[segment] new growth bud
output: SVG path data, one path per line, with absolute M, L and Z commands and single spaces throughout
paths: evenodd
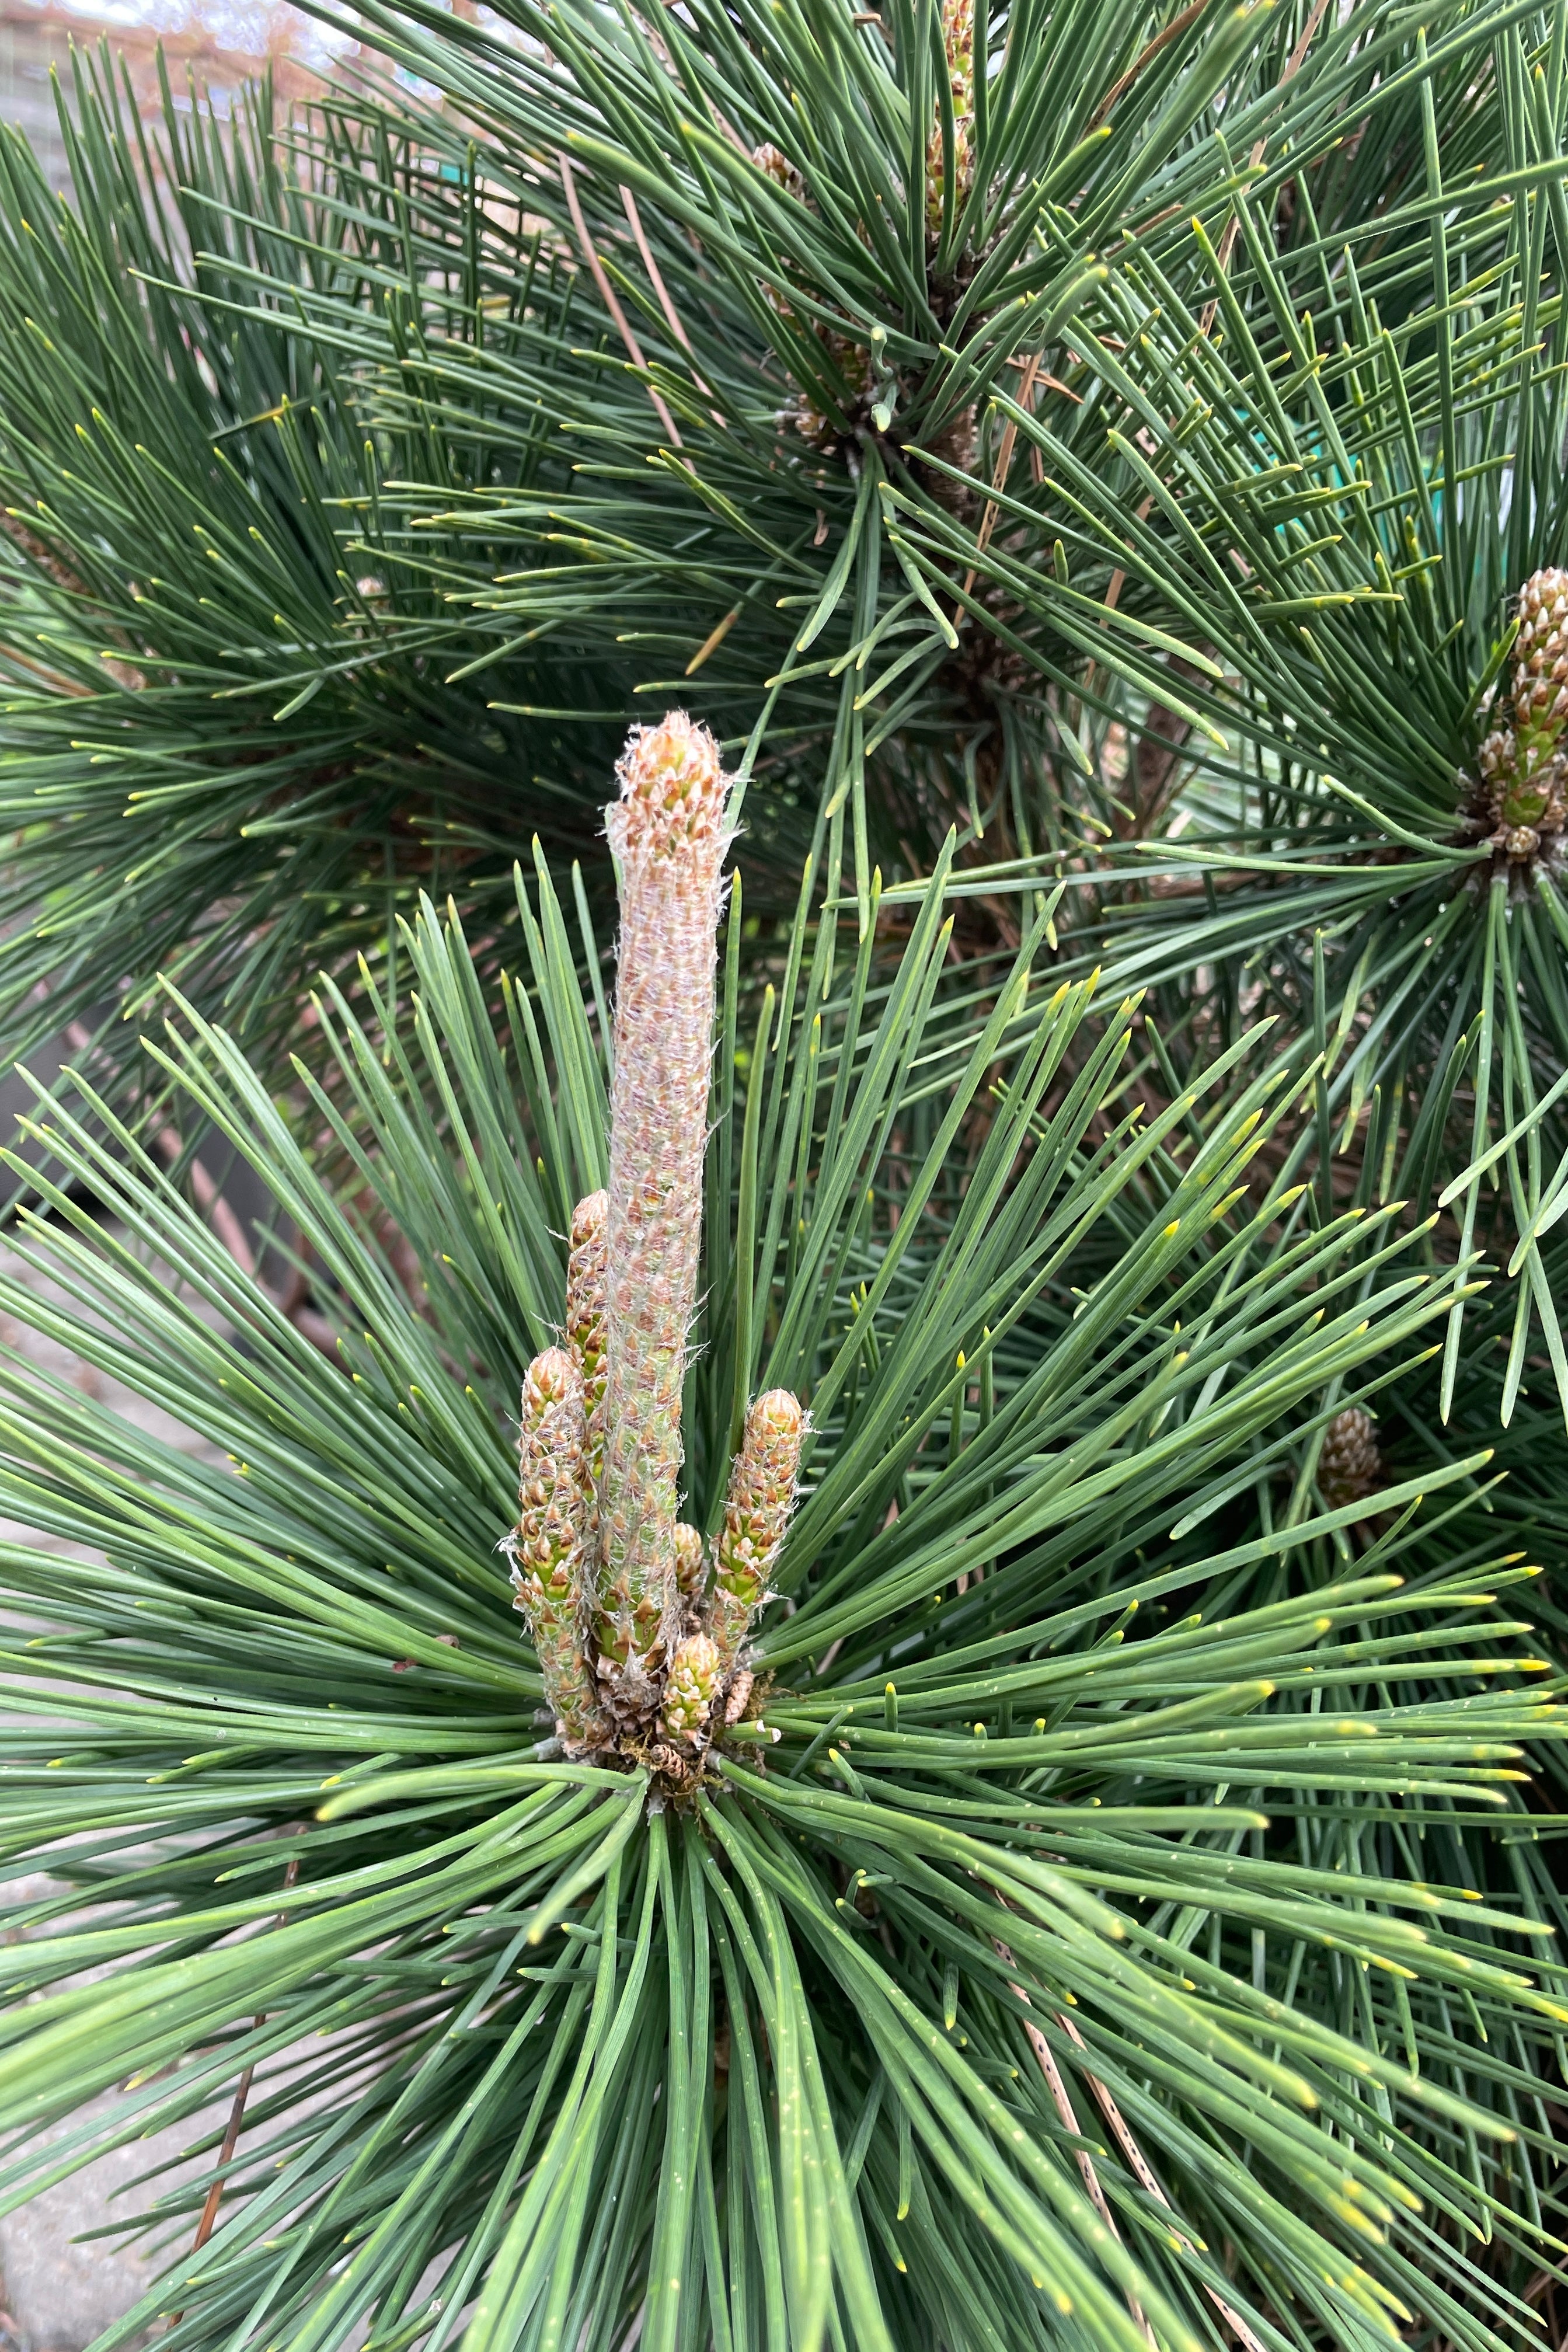
M 1555 751 L 1568 710 L 1568 572 L 1554 567 L 1535 572 L 1520 593 L 1520 629 L 1515 642 L 1514 721 L 1521 770 L 1531 773 Z
M 621 797 L 606 810 L 606 832 L 621 866 L 623 931 L 619 986 L 624 997 L 627 881 L 632 872 L 660 866 L 690 896 L 711 895 L 711 916 L 717 921 L 719 873 L 731 836 L 724 825 L 726 788 L 718 745 L 708 730 L 677 710 L 667 714 L 658 726 L 634 728 L 617 768 Z M 713 945 L 711 930 L 704 941 L 710 968 Z
M 733 1459 L 708 1610 L 709 1623 L 722 1657 L 725 1680 L 740 1664 L 752 1618 L 768 1596 L 768 1578 L 783 1542 L 793 1507 L 806 1417 L 797 1399 L 786 1390 L 773 1390 L 757 1398 L 748 1411 L 742 1450 Z
M 614 1036 L 611 1161 L 605 1226 L 607 1378 L 600 1489 L 600 1606 L 597 1628 L 602 1675 L 616 1712 L 646 1715 L 658 1701 L 657 1675 L 680 1634 L 683 1612 L 677 1583 L 675 1534 L 681 1451 L 681 1393 L 697 1294 L 721 868 L 729 837 L 724 820 L 726 786 L 717 746 L 710 733 L 679 712 L 634 732 L 620 765 L 621 800 L 607 812 L 607 830 L 621 869 L 621 925 Z
M 605 1324 L 606 1264 L 605 1234 L 607 1194 L 600 1190 L 576 1203 L 571 1224 L 566 1297 L 566 1339 L 583 1381 L 587 1433 L 588 1474 L 596 1485 L 602 1465 L 604 1400 L 606 1382 Z
M 520 1511 L 514 1546 L 513 1575 L 517 1605 L 526 1612 L 547 1697 L 563 1743 L 571 1751 L 596 1744 L 602 1727 L 597 1699 L 584 1658 L 587 1586 L 592 1563 L 583 1384 L 577 1365 L 567 1351 L 554 1348 L 535 1358 L 524 1378 L 520 1421 Z
M 684 1639 L 674 1653 L 665 1690 L 661 1726 L 670 1738 L 692 1738 L 705 1728 L 721 1682 L 721 1662 L 717 1645 L 708 1634 L 699 1632 Z
M 1522 887 L 1542 856 L 1559 863 L 1568 812 L 1568 758 L 1563 746 L 1568 726 L 1568 572 L 1555 567 L 1535 572 L 1520 592 L 1511 680 L 1497 707 L 1504 721 L 1483 740 L 1478 757 L 1479 782 L 1470 801 L 1469 832 L 1485 834 L 1494 852 L 1494 871 L 1502 868 Z

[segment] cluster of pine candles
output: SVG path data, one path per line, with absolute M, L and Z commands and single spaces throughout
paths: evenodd
M 606 813 L 620 881 L 621 921 L 615 1019 L 609 1186 L 577 1203 L 570 1235 L 564 1346 L 545 1349 L 530 1365 L 521 1394 L 520 1520 L 509 1548 L 561 1747 L 568 1756 L 616 1755 L 647 1765 L 674 1789 L 691 1783 L 716 1730 L 742 1717 L 752 1691 L 745 1645 L 789 1520 L 806 1419 L 797 1398 L 782 1389 L 763 1393 L 749 1407 L 711 1560 L 701 1531 L 679 1518 L 682 1391 L 697 1293 L 714 1005 L 715 937 L 722 899 L 726 782 L 712 735 L 678 711 L 654 728 L 635 729 L 619 768 L 621 800 Z
M 708 730 L 676 710 L 653 728 L 635 728 L 618 770 L 622 797 L 606 814 L 621 897 L 608 1188 L 577 1203 L 570 1237 L 564 1343 L 533 1359 L 521 1392 L 520 1518 L 509 1549 L 563 1751 L 647 1762 L 678 1787 L 689 1780 L 717 1727 L 740 1720 L 752 1695 L 744 1646 L 788 1524 L 806 1419 L 797 1398 L 776 1389 L 750 1405 L 711 1559 L 702 1531 L 679 1519 L 681 1395 L 696 1301 L 714 1005 L 715 936 L 723 898 L 727 789 L 718 746 Z M 1568 707 L 1568 574 L 1552 568 L 1535 572 L 1521 591 L 1511 689 L 1481 751 L 1470 828 L 1487 833 L 1499 862 L 1514 874 L 1556 850 L 1563 815 L 1562 735 Z M 1353 1410 L 1334 1422 L 1328 1451 L 1335 1462 L 1354 1418 Z
M 798 1399 L 782 1389 L 759 1395 L 747 1412 L 716 1541 L 679 1517 L 682 1388 L 696 1305 L 714 1004 L 716 931 L 723 899 L 727 786 L 719 749 L 709 730 L 673 710 L 655 728 L 635 728 L 618 770 L 622 796 L 605 814 L 621 888 L 608 1188 L 577 1202 L 570 1236 L 564 1342 L 532 1360 L 521 1391 L 519 1524 L 507 1542 L 562 1753 L 646 1764 L 675 1790 L 693 1784 L 715 1732 L 740 1721 L 753 1696 L 745 1647 L 788 1525 L 807 1418 Z M 1568 573 L 1554 568 L 1535 572 L 1520 591 L 1511 678 L 1479 755 L 1466 825 L 1487 835 L 1496 864 L 1518 887 L 1542 856 L 1557 865 L 1564 807 L 1563 731 L 1568 709 Z M 1362 1494 L 1375 1480 L 1360 1465 L 1377 1456 L 1367 1415 L 1352 1407 L 1330 1424 L 1322 1471 L 1330 1491 Z

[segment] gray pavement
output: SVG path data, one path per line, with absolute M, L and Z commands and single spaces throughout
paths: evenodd
M 160 2266 L 149 2248 L 132 2242 L 85 2238 L 127 2210 L 127 2200 L 115 2198 L 153 2164 L 174 2158 L 202 2134 L 202 2121 L 194 2117 L 170 2131 L 109 2152 L 0 2221 L 0 2352 L 78 2352 L 138 2301 Z M 63 1349 L 0 1314 L 0 1340 L 51 1372 L 66 1377 L 141 1427 L 205 1459 L 219 1459 L 214 1451 L 162 1412 L 71 1358 Z M 0 1272 L 37 1295 L 47 1296 L 52 1288 L 9 1247 L 0 1246 Z M 0 1519 L 0 1541 L 33 1540 L 61 1549 L 56 1540 Z M 46 1880 L 8 1885 L 9 1898 L 32 1897 L 47 1892 Z M 82 2113 L 103 2112 L 111 2098 Z
M 181 2152 L 223 2126 L 229 2111 L 227 2094 L 219 2104 L 163 2132 L 107 2152 L 0 2221 L 0 2352 L 85 2352 L 98 2336 L 138 2302 L 168 2258 L 165 2242 L 92 2236 L 179 2179 L 211 2164 L 210 2153 L 180 2166 Z M 219 1462 L 223 1456 L 168 1415 L 69 1356 L 65 1350 L 0 1313 L 0 1341 L 58 1377 L 68 1379 L 140 1427 L 205 1461 Z M 59 1294 L 0 1239 L 0 1273 L 43 1297 Z M 41 1876 L 6 1884 L 8 1900 L 32 1900 L 47 1895 L 50 1882 Z M 0 1519 L 0 1541 L 31 1541 L 68 1549 L 16 1523 Z M 111 2095 L 80 2110 L 50 2138 L 113 2106 Z M 331 2352 L 361 2352 L 367 2331 L 363 2322 L 344 2336 Z M 165 2162 L 173 2168 L 141 2191 L 132 2185 Z M 153 2344 L 161 2331 L 155 2326 L 138 2345 Z
M 154 2163 L 173 2158 L 195 2137 L 195 2119 L 170 2131 L 110 2152 L 0 2221 L 0 2273 L 11 2343 L 0 2331 L 0 2352 L 79 2352 L 141 2298 L 161 2267 L 148 2248 L 138 2243 L 86 2238 L 126 2209 L 127 2200 L 115 2199 Z M 104 2112 L 113 2102 L 109 2097 L 83 2113 Z

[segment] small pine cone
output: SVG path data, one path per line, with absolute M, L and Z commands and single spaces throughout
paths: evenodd
M 605 1328 L 607 1267 L 605 1239 L 607 1195 L 603 1190 L 584 1198 L 574 1210 L 571 1225 L 566 1301 L 566 1339 L 582 1375 L 587 1431 L 587 1460 L 590 1477 L 596 1483 L 602 1464 L 604 1402 L 607 1374 Z
M 1383 1462 L 1372 1417 L 1360 1407 L 1351 1407 L 1334 1416 L 1328 1424 L 1319 1459 L 1317 1477 L 1321 1492 L 1331 1508 L 1337 1509 L 1369 1496 L 1382 1482 Z
M 748 1412 L 742 1450 L 733 1461 L 707 1612 L 709 1625 L 721 1653 L 725 1681 L 739 1664 L 752 1620 L 768 1596 L 768 1579 L 784 1537 L 793 1506 L 806 1417 L 797 1399 L 787 1391 L 773 1390 L 754 1400 Z
M 526 1612 L 547 1696 L 564 1745 L 572 1751 L 601 1744 L 604 1727 L 595 1691 L 585 1663 L 586 1587 L 592 1566 L 585 1468 L 585 1430 L 581 1374 L 569 1352 L 553 1348 L 532 1360 L 523 1381 L 520 1431 L 520 1514 L 514 1546 L 513 1576 L 517 1605 Z
M 663 1731 L 670 1738 L 692 1738 L 705 1727 L 721 1684 L 721 1660 L 718 1647 L 708 1634 L 699 1632 L 684 1639 L 674 1653 L 664 1694 L 661 1718 Z
M 658 1790 L 653 1801 L 660 1805 L 667 1795 L 686 1795 L 700 1785 L 701 1759 L 659 1740 L 641 1751 L 642 1758 L 653 1769 L 664 1786 Z
M 656 1708 L 658 1668 L 679 1638 L 684 1612 L 674 1571 L 682 1389 L 698 1285 L 714 1001 L 715 939 L 726 846 L 726 782 L 715 740 L 681 712 L 669 712 L 658 727 L 635 729 L 619 768 L 622 798 L 605 814 L 621 875 L 621 923 L 616 1012 L 610 1178 L 606 1212 L 605 1442 L 599 1489 L 600 1577 L 599 1649 L 619 1687 L 615 1709 L 623 1718 Z

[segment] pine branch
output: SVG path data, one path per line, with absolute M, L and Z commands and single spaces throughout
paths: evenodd
M 57 1157 L 19 1246 L 52 1287 L 0 1274 L 0 1305 L 206 1440 L 195 1451 L 31 1361 L 1 1365 L 0 1508 L 50 1538 L 5 1548 L 9 1605 L 49 1632 L 10 1657 L 7 1854 L 47 1859 L 53 1892 L 13 1906 L 0 2026 L 0 2194 L 26 2190 L 48 2125 L 142 2069 L 71 2140 L 79 2159 L 252 2085 L 222 2171 L 149 2192 L 183 2250 L 218 2178 L 216 2227 L 126 2325 L 177 2302 L 193 2341 L 268 2297 L 272 2332 L 330 2340 L 356 2321 L 502 2344 L 521 2312 L 605 2344 L 697 2325 L 747 2343 L 759 2294 L 801 2342 L 1052 2346 L 1065 2296 L 1103 2352 L 1245 2330 L 1261 2345 L 1369 2327 L 1391 2302 L 1489 2352 L 1547 2242 L 1554 2151 L 1531 2104 L 1565 2006 L 1550 1931 L 1565 1924 L 1525 1783 L 1563 1727 L 1481 1505 L 1487 1451 L 1411 1454 L 1401 1401 L 1454 1292 L 1375 1212 L 1331 1215 L 1268 1166 L 1270 1136 L 1311 1083 L 1237 1048 L 1169 1104 L 1138 1111 L 1132 1007 L 1093 1021 L 1086 986 L 1056 991 L 1020 1030 L 1043 915 L 966 1059 L 942 1053 L 943 888 L 927 890 L 891 984 L 868 999 L 871 943 L 807 903 L 740 1088 L 734 992 L 722 993 L 707 1150 L 739 1179 L 713 1185 L 687 1396 L 672 1559 L 680 1637 L 641 1742 L 563 1756 L 551 1722 L 583 1674 L 586 1581 L 554 1570 L 584 1557 L 581 1367 L 595 1333 L 594 1210 L 563 1231 L 612 1152 L 604 1043 L 541 865 L 504 1061 L 461 930 L 428 908 L 406 940 L 407 987 L 321 997 L 323 1073 L 302 1081 L 321 1127 L 299 1133 L 235 1042 L 181 1005 L 155 1056 L 186 1129 L 208 1119 L 258 1168 L 296 1225 L 339 1356 L 310 1344 L 146 1153 L 101 1140 L 102 1102 L 65 1080 L 35 1123 Z M 788 1386 L 812 1405 L 784 1546 L 757 1520 L 741 1561 L 771 1600 L 721 1711 L 699 1529 L 728 1535 L 735 1402 Z M 528 1490 L 538 1648 L 527 1645 L 493 1542 L 514 1511 L 511 1411 L 532 1359 L 538 1423 L 565 1410 Z M 1012 1986 L 1110 2126 L 1090 2184 Z M 1355 1411 L 1376 1415 L 1380 1485 L 1340 1500 L 1331 1453 Z M 304 1821 L 285 1924 L 268 1828 Z M 359 1172 L 346 1198 L 326 1181 L 322 1134 Z

